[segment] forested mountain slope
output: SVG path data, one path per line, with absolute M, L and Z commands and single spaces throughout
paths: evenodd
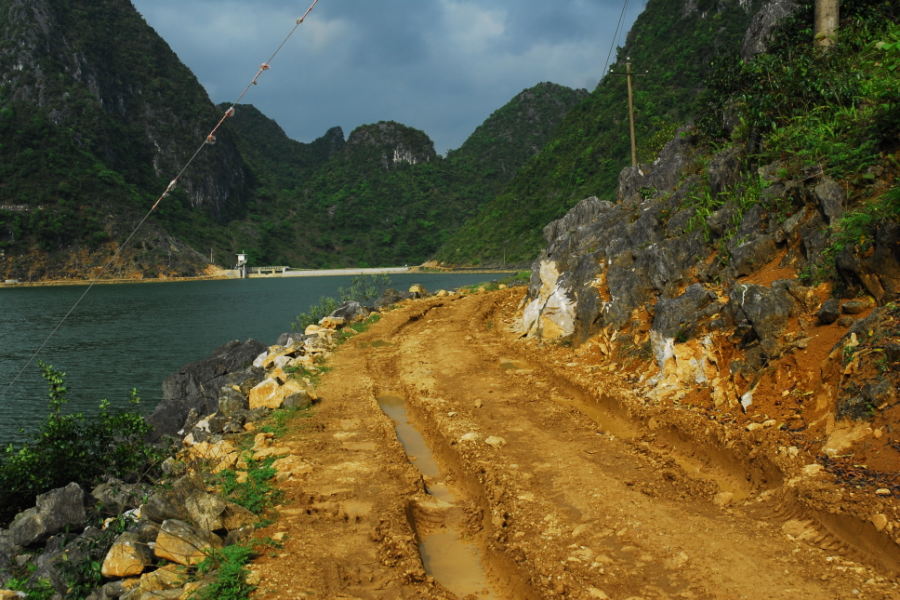
M 428 259 L 453 230 L 478 211 L 544 143 L 564 115 L 587 94 L 547 83 L 521 93 L 484 123 L 463 148 L 446 158 L 436 155 L 426 134 L 392 123 L 359 127 L 345 144 L 341 128 L 330 128 L 321 139 L 306 145 L 289 139 L 277 124 L 250 105 L 237 106 L 236 117 L 225 122 L 214 143 L 205 146 L 190 170 L 104 277 L 198 275 L 210 261 L 230 267 L 234 252 L 247 251 L 255 263 L 311 267 L 416 263 Z M 0 0 L 0 279 L 34 280 L 91 277 L 108 260 L 221 117 L 224 106 L 215 107 L 194 75 L 137 12 L 129 0 L 34 0 Z
M 341 131 L 332 129 L 321 139 L 306 146 L 288 139 L 275 124 L 250 107 L 242 107 L 232 123 L 238 130 L 241 148 L 250 163 L 254 181 L 262 183 L 249 220 L 229 227 L 231 238 L 257 262 L 312 268 L 417 264 L 429 259 L 450 234 L 491 199 L 542 146 L 568 111 L 586 97 L 588 92 L 544 82 L 522 92 L 488 118 L 460 148 L 443 157 L 435 152 L 433 143 L 426 133 L 391 121 L 362 126 L 352 132 L 344 145 Z
M 33 279 L 83 272 L 102 261 L 129 232 L 136 219 L 164 189 L 220 116 L 194 75 L 126 0 L 70 1 L 61 0 L 1 1 L 0 8 L 0 235 L 4 259 L 0 264 L 0 275 Z M 227 127 L 218 137 L 218 144 L 207 148 L 141 237 L 140 250 L 130 253 L 113 274 L 121 275 L 133 268 L 154 272 L 158 264 L 173 265 L 186 273 L 195 273 L 200 259 L 170 234 L 198 243 L 196 232 L 213 223 L 241 216 L 249 195 L 246 168 Z
M 534 258 L 543 244 L 542 229 L 588 195 L 608 199 L 614 198 L 619 171 L 630 163 L 626 78 L 606 75 L 588 98 L 568 113 L 540 154 L 526 165 L 497 197 L 483 207 L 478 216 L 459 229 L 436 255 L 439 260 L 450 264 L 471 263 L 500 263 L 506 246 L 510 261 L 526 262 Z M 762 4 L 760 0 L 649 0 L 643 13 L 637 19 L 612 67 L 617 72 L 624 72 L 626 57 L 630 57 L 634 70 L 648 75 L 634 78 L 636 124 L 640 163 L 650 163 L 678 125 L 696 113 L 696 99 L 715 57 L 738 51 L 751 20 Z

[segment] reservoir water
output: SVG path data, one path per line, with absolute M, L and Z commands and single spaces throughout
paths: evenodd
M 332 276 L 96 286 L 39 355 L 46 363 L 63 372 L 69 392 L 69 411 L 94 414 L 101 399 L 108 399 L 114 408 L 126 406 L 131 388 L 139 389 L 143 412 L 149 414 L 161 399 L 163 380 L 186 363 L 202 360 L 218 347 L 231 340 L 253 338 L 271 346 L 286 331 L 297 314 L 305 312 L 323 296 L 337 297 L 338 287 L 350 287 L 351 276 Z M 4 390 L 85 289 L 84 285 L 59 287 L 12 288 L 0 290 L 0 392 Z M 30 432 L 45 418 L 48 409 L 47 388 L 35 361 L 0 402 L 0 445 L 23 440 L 20 428 Z M 402 290 L 417 282 L 432 291 L 469 285 L 502 276 L 495 274 L 391 274 L 392 286 Z

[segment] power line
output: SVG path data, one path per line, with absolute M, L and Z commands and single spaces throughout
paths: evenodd
M 257 73 L 240 95 L 222 117 L 196 151 L 182 168 L 128 237 L 119 247 L 113 256 L 105 265 L 84 292 L 29 359 L 13 380 L 0 394 L 0 400 L 4 399 L 9 391 L 83 300 L 102 276 L 126 247 L 134 236 L 160 204 L 175 188 L 179 180 L 202 151 L 208 145 L 214 144 L 216 140 L 215 135 L 227 118 L 232 117 L 236 106 L 250 90 L 252 86 L 257 85 L 260 76 L 266 71 L 270 69 L 270 63 L 281 51 L 290 39 L 316 6 L 319 0 L 314 0 L 303 16 L 296 20 L 295 25 L 267 61 L 261 64 Z
M 622 8 L 615 32 L 613 36 L 610 49 L 602 72 L 601 79 L 606 75 L 611 55 L 616 44 L 616 41 L 619 36 L 619 31 L 622 26 L 629 0 L 624 0 L 623 8 Z

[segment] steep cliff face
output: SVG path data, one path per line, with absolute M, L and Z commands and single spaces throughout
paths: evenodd
M 220 116 L 194 75 L 146 23 L 128 0 L 103 0 L 96 2 L 49 0 L 5 0 L 0 3 L 0 188 L 0 231 L 5 231 L 0 249 L 18 265 L 5 274 L 16 279 L 23 276 L 40 278 L 72 274 L 67 255 L 85 253 L 94 262 L 102 261 L 153 202 L 191 156 Z M 195 253 L 179 250 L 197 229 L 198 221 L 221 222 L 242 211 L 249 196 L 246 168 L 228 126 L 213 145 L 207 146 L 180 182 L 178 190 L 151 219 L 147 242 L 175 231 L 182 242 L 173 246 L 180 274 L 196 274 L 203 266 Z M 173 262 L 168 251 L 156 272 L 161 274 Z M 2 209 L 9 206 L 20 206 L 17 212 Z M 117 268 L 131 272 L 124 262 Z
M 376 124 L 361 126 L 353 131 L 348 139 L 342 155 L 337 157 L 337 161 L 357 164 L 361 173 L 371 168 L 374 164 L 373 157 L 380 157 L 379 163 L 383 169 L 387 171 L 394 167 L 404 164 L 414 165 L 432 162 L 437 159 L 433 142 L 424 132 L 393 122 L 380 122 Z
M 691 125 L 680 130 L 653 162 L 621 170 L 614 202 L 588 197 L 542 231 L 548 245 L 535 263 L 518 330 L 523 336 L 572 344 L 579 353 L 595 353 L 608 370 L 620 372 L 649 402 L 705 410 L 711 418 L 742 421 L 749 428 L 778 427 L 812 449 L 832 457 L 857 452 L 875 469 L 897 467 L 896 449 L 881 437 L 900 421 L 900 308 L 900 188 L 900 144 L 883 127 L 892 122 L 891 101 L 865 85 L 853 94 L 861 121 L 814 146 L 831 149 L 812 162 L 806 155 L 810 129 L 796 126 L 808 109 L 825 123 L 847 119 L 839 102 L 807 92 L 790 92 L 795 112 L 766 117 L 786 119 L 777 129 L 734 126 L 729 139 L 717 138 Z M 825 58 L 809 42 L 802 52 L 795 43 L 781 44 L 794 62 L 781 55 L 758 57 L 762 66 L 743 65 L 740 76 L 772 83 L 794 79 L 792 64 L 803 65 L 812 80 L 849 81 L 897 77 L 881 71 L 880 62 L 859 62 L 859 48 L 871 47 L 885 16 L 859 2 L 841 9 L 859 8 L 859 25 L 844 30 L 843 46 Z M 733 111 L 746 115 L 779 111 L 762 92 L 758 99 L 728 98 Z M 797 36 L 804 36 L 806 12 L 790 24 Z M 833 143 L 860 150 L 855 154 L 834 151 Z
M 153 178 L 170 179 L 192 154 L 219 116 L 196 77 L 183 65 L 165 42 L 146 24 L 128 0 L 106 0 L 99 2 L 63 2 L 56 0 L 11 0 L 0 6 L 4 44 L 0 54 L 0 79 L 5 87 L 0 107 L 32 113 L 48 122 L 46 136 L 67 137 L 76 149 L 89 152 L 132 184 L 149 187 Z M 181 182 L 192 206 L 220 218 L 241 200 L 245 185 L 244 167 L 231 134 L 226 130 Z

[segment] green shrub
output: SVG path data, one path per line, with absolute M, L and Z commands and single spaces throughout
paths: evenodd
M 242 600 L 250 597 L 256 586 L 249 584 L 246 579 L 249 571 L 245 566 L 257 555 L 253 549 L 242 545 L 235 545 L 218 550 L 213 550 L 206 559 L 198 565 L 198 572 L 201 576 L 214 573 L 215 577 L 212 583 L 190 596 L 194 600 Z
M 321 297 L 318 305 L 311 305 L 309 313 L 302 313 L 296 317 L 291 326 L 293 331 L 298 332 L 303 332 L 310 325 L 316 324 L 323 318 L 329 315 L 337 309 L 338 303 L 334 298 L 328 297 Z
M 351 302 L 358 302 L 365 305 L 382 297 L 385 290 L 391 286 L 392 282 L 387 274 L 380 274 L 369 276 L 364 275 L 354 277 L 351 281 L 351 285 L 349 289 L 339 288 L 338 292 L 342 303 Z
M 7 523 L 19 512 L 34 505 L 35 497 L 51 489 L 62 487 L 73 482 L 87 488 L 102 481 L 105 476 L 112 476 L 127 481 L 140 481 L 154 474 L 158 465 L 166 455 L 165 450 L 146 443 L 143 438 L 153 429 L 144 419 L 138 408 L 140 400 L 135 389 L 131 392 L 130 409 L 111 411 L 107 400 L 101 401 L 99 414 L 91 421 L 81 413 L 63 414 L 63 408 L 68 401 L 63 374 L 40 361 L 43 376 L 49 385 L 50 414 L 32 435 L 30 440 L 17 449 L 11 443 L 0 455 L 0 522 Z

